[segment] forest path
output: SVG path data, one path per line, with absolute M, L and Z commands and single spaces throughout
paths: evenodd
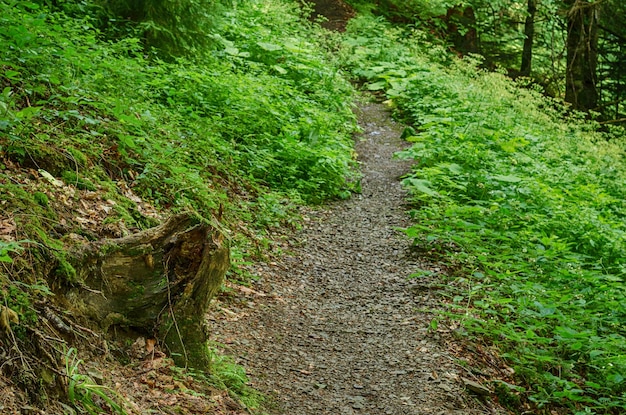
M 226 352 L 237 357 L 249 374 L 254 387 L 275 397 L 277 405 L 270 413 L 287 415 L 356 414 L 382 415 L 471 414 L 491 413 L 464 393 L 460 377 L 466 374 L 454 361 L 439 338 L 428 330 L 432 316 L 422 310 L 438 307 L 428 280 L 407 278 L 419 268 L 440 272 L 436 265 L 426 263 L 410 250 L 410 241 L 394 228 L 408 225 L 407 216 L 402 206 L 405 195 L 398 178 L 409 170 L 409 164 L 391 158 L 404 145 L 400 137 L 402 127 L 393 121 L 383 104 L 366 102 L 358 110 L 362 132 L 357 139 L 356 148 L 362 168 L 362 194 L 306 213 L 305 227 L 292 237 L 291 252 L 277 262 L 253 265 L 250 270 L 261 278 L 252 289 L 243 289 L 239 296 L 214 306 L 228 309 L 223 313 L 213 313 L 212 338 L 226 346 Z

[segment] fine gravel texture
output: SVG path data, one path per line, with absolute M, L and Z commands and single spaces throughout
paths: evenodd
M 426 268 L 436 275 L 445 271 L 421 258 L 410 249 L 410 242 L 397 228 L 409 225 L 404 205 L 406 196 L 400 184 L 400 176 L 409 170 L 410 164 L 394 159 L 393 154 L 407 145 L 399 138 L 403 127 L 392 121 L 384 105 L 379 103 L 363 103 L 358 110 L 362 132 L 357 138 L 356 147 L 362 167 L 362 194 L 355 195 L 349 200 L 307 212 L 303 229 L 295 233 L 291 250 L 275 263 L 253 265 L 252 271 L 261 278 L 251 289 L 245 288 L 238 294 L 246 300 L 229 304 L 225 299 L 215 304 L 224 311 L 213 315 L 212 326 L 214 340 L 225 344 L 226 353 L 235 355 L 248 372 L 254 387 L 275 398 L 275 404 L 269 413 L 286 415 L 355 414 L 385 415 L 434 414 L 483 414 L 493 412 L 465 391 L 460 378 L 466 374 L 448 353 L 442 339 L 429 328 L 433 316 L 424 310 L 438 308 L 437 295 L 423 279 L 409 279 L 410 274 Z

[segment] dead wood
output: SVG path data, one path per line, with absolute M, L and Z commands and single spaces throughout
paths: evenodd
M 209 302 L 221 285 L 229 264 L 229 250 L 221 232 L 206 224 L 200 223 L 189 214 L 180 214 L 172 217 L 161 225 L 123 238 L 97 241 L 82 247 L 74 253 L 71 261 L 77 270 L 82 286 L 69 289 L 66 296 L 74 312 L 98 322 L 103 330 L 107 331 L 111 326 L 118 325 L 156 336 L 165 344 L 179 364 L 207 370 L 209 363 L 206 347 L 207 336 L 204 319 Z

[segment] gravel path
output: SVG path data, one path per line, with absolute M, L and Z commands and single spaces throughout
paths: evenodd
M 220 304 L 228 310 L 213 322 L 214 339 L 227 345 L 227 353 L 237 356 L 248 372 L 255 387 L 275 397 L 277 405 L 270 413 L 289 415 L 351 414 L 390 415 L 429 414 L 475 414 L 490 413 L 465 393 L 459 380 L 463 372 L 428 328 L 432 317 L 421 310 L 437 306 L 437 301 L 422 280 L 406 278 L 419 267 L 438 271 L 436 265 L 424 263 L 409 249 L 409 241 L 393 228 L 407 225 L 407 218 L 402 206 L 405 195 L 397 178 L 409 169 L 408 164 L 391 159 L 392 155 L 404 145 L 400 140 L 401 126 L 393 122 L 382 104 L 366 103 L 359 110 L 363 131 L 356 146 L 363 170 L 362 193 L 349 200 L 307 213 L 306 226 L 294 236 L 296 242 L 290 255 L 284 256 L 280 262 L 254 266 L 253 271 L 261 277 L 254 290 L 244 290 L 245 302 Z

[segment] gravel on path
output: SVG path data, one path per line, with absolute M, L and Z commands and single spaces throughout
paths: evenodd
M 404 206 L 405 195 L 398 178 L 411 167 L 406 163 L 393 159 L 393 154 L 406 145 L 399 139 L 403 127 L 393 121 L 382 103 L 365 103 L 358 109 L 362 133 L 357 139 L 356 147 L 362 167 L 362 193 L 350 199 L 307 212 L 305 226 L 293 236 L 295 243 L 290 253 L 277 262 L 254 265 L 255 273 L 262 278 L 252 290 L 248 290 L 252 307 L 212 321 L 213 339 L 227 345 L 227 353 L 235 355 L 248 372 L 255 388 L 275 397 L 277 406 L 270 413 L 289 415 L 345 415 L 360 414 L 377 415 L 482 414 L 491 412 L 464 391 L 460 378 L 465 374 L 429 329 L 432 315 L 423 310 L 437 308 L 437 296 L 419 279 L 408 279 L 418 268 L 442 272 L 436 265 L 427 263 L 410 250 L 410 241 L 395 228 L 409 225 Z

